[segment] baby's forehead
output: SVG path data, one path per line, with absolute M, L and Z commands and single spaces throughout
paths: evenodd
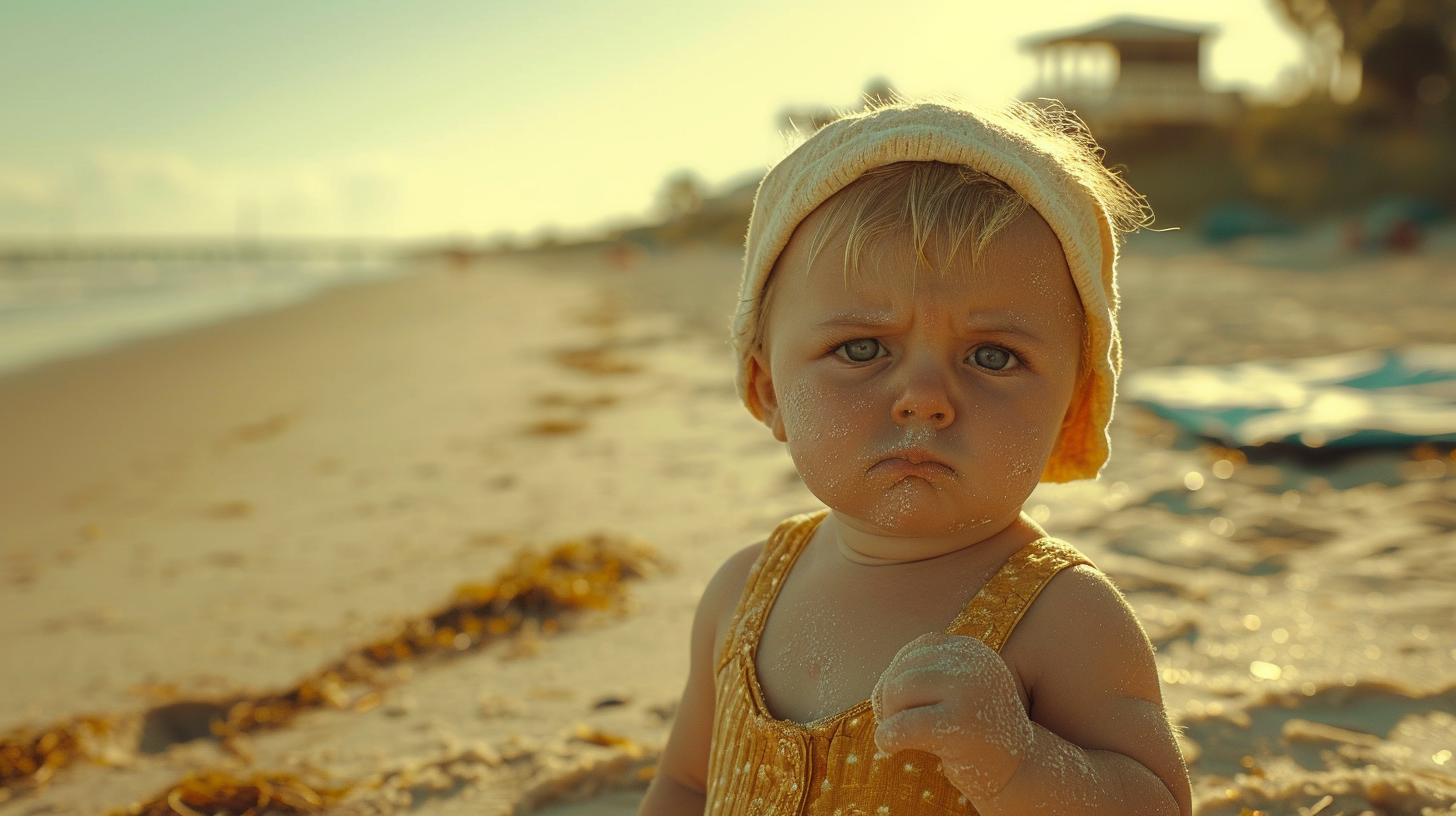
M 1070 281 L 1070 271 L 1060 239 L 1040 213 L 1028 207 L 995 231 L 983 244 L 976 241 L 977 236 L 957 235 L 953 228 L 934 230 L 930 236 L 917 236 L 913 223 L 880 225 L 870 234 L 854 234 L 854 224 L 832 223 L 835 214 L 832 199 L 811 212 L 791 235 L 774 268 L 772 278 L 792 274 L 840 277 L 847 281 L 904 282 L 912 286 L 937 278 L 1009 275 L 1033 278 L 1064 277 Z
M 767 283 L 785 267 L 807 271 L 820 269 L 821 259 L 837 273 L 856 278 L 864 270 L 872 271 L 896 256 L 908 255 L 922 268 L 948 275 L 977 271 L 978 263 L 993 243 L 1026 243 L 1047 259 L 1060 252 L 1060 242 L 1026 197 L 1001 178 L 970 166 L 936 161 L 901 161 L 870 168 L 813 207 L 791 230 Z M 790 189 L 783 193 L 793 199 L 805 191 Z
M 1081 319 L 1082 303 L 1060 244 L 1046 223 L 1032 213 L 999 233 L 976 257 L 963 250 L 947 264 L 941 263 L 948 249 L 932 246 L 926 259 L 919 258 L 905 235 L 880 235 L 853 267 L 845 257 L 843 241 L 831 242 L 811 262 L 802 246 L 790 246 L 772 280 L 769 321 L 780 325 L 803 324 L 874 317 L 861 322 L 893 322 L 914 313 L 961 317 L 996 313 L 1054 321 Z

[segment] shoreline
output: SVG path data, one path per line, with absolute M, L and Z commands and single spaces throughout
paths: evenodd
M 183 259 L 169 257 L 48 259 L 35 269 L 44 275 L 26 275 L 25 259 L 0 264 L 0 327 L 0 378 L 71 359 L 82 358 L 126 347 L 131 342 L 170 335 L 306 302 L 336 288 L 385 280 L 409 273 L 410 264 L 404 260 L 362 256 L 333 258 Z

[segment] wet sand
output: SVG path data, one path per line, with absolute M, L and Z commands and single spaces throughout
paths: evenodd
M 592 251 L 421 270 L 411 277 L 330 292 L 315 301 L 0 379 L 0 732 L 96 713 L 121 717 L 104 759 L 63 768 L 39 790 L 16 787 L 0 814 L 103 813 L 152 796 L 192 770 L 291 771 L 358 787 L 339 812 L 474 813 L 516 813 L 612 789 L 612 797 L 565 813 L 625 812 L 664 739 L 686 670 L 688 623 L 703 585 L 724 557 L 763 536 L 780 517 L 816 507 L 778 444 L 737 405 L 723 327 L 735 293 L 738 252 L 702 248 L 624 259 Z M 1092 556 L 1126 591 L 1156 643 L 1169 708 L 1184 729 L 1200 813 L 1444 813 L 1456 796 L 1456 618 L 1449 590 L 1456 575 L 1456 463 L 1444 449 L 1313 457 L 1223 451 L 1182 436 L 1146 412 L 1125 404 L 1115 420 L 1113 461 L 1099 482 L 1039 488 L 1027 510 Z M 1363 261 L 1320 272 L 1264 267 L 1229 253 L 1132 253 L 1122 269 L 1127 369 L 1265 356 L 1301 356 L 1413 342 L 1456 342 L 1454 258 L 1443 254 Z M 669 567 L 627 586 L 627 606 L 578 616 L 567 626 L 443 659 L 408 661 L 395 668 L 374 703 L 307 712 L 288 725 L 220 745 L 185 704 L 281 688 L 449 600 L 456 585 L 492 577 L 518 550 L 601 532 L 650 543 Z

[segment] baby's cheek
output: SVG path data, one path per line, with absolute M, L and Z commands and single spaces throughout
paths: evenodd
M 786 433 L 791 443 L 816 443 L 848 440 L 852 435 L 856 407 L 846 402 L 844 396 L 808 377 L 792 383 L 779 395 Z
M 1008 458 L 1006 470 L 1007 475 L 1014 479 L 1030 478 L 1034 480 L 1039 478 L 1055 439 L 1057 429 L 1043 424 L 1036 424 L 1022 431 L 1019 438 L 1007 444 Z
M 780 391 L 778 396 L 786 433 L 791 444 L 816 438 L 819 434 L 811 407 L 814 402 L 815 390 L 811 384 L 801 380 L 791 383 Z
M 791 384 L 780 396 L 789 450 L 802 480 L 822 500 L 830 501 L 846 483 L 846 476 L 857 456 L 855 446 L 857 422 L 854 401 L 826 386 L 810 381 L 800 381 Z

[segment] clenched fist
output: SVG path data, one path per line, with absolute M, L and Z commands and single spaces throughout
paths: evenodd
M 1035 732 L 1018 695 L 1016 681 L 1007 665 L 997 653 L 976 638 L 930 632 L 902 647 L 880 678 L 871 697 L 879 725 L 875 737 L 877 747 L 886 754 L 913 748 L 938 756 L 947 779 L 975 802 L 997 795 L 1013 777 L 1032 744 Z

